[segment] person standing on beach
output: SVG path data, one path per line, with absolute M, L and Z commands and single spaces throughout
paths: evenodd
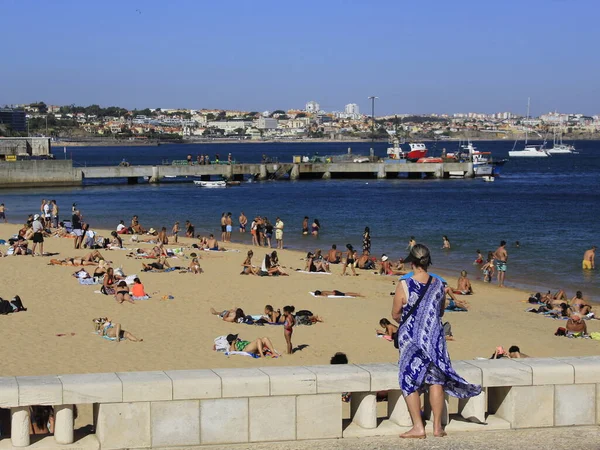
M 502 240 L 497 250 L 495 251 L 494 256 L 497 272 L 498 283 L 499 287 L 505 287 L 504 283 L 507 266 L 508 253 L 505 247 L 506 245 L 506 241 Z
M 412 265 L 413 275 L 398 282 L 393 302 L 392 318 L 399 324 L 395 344 L 399 350 L 399 375 L 400 385 L 413 425 L 412 429 L 399 436 L 403 438 L 424 439 L 426 434 L 421 412 L 420 393 L 428 390 L 433 418 L 433 432 L 435 437 L 447 436 L 442 424 L 445 393 L 463 399 L 479 395 L 482 390 L 481 386 L 470 384 L 457 374 L 452 367 L 446 344 L 445 334 L 441 319 L 444 312 L 446 291 L 442 281 L 427 272 L 431 262 L 429 249 L 421 244 L 416 244 L 404 261 Z
M 172 236 L 173 238 L 175 243 L 179 242 L 178 241 L 179 226 L 179 222 L 177 221 L 176 221 L 172 229 Z
M 74 243 L 74 248 L 79 249 L 81 245 L 83 238 L 83 233 L 81 219 L 80 210 L 74 210 L 72 217 L 72 231 L 75 236 Z
M 275 233 L 277 244 L 277 249 L 283 249 L 283 235 L 284 223 L 279 217 L 276 218 L 275 229 Z
M 246 227 L 248 220 L 243 211 L 240 213 L 239 220 L 239 229 L 240 233 L 245 233 L 246 231 Z
M 226 240 L 227 242 L 231 242 L 232 224 L 232 213 L 228 212 L 225 223 L 226 223 Z
M 52 213 L 51 211 L 52 219 L 52 227 L 57 228 L 58 228 L 59 224 L 59 208 L 55 199 L 51 201 L 52 209 Z
M 32 252 L 32 256 L 35 256 L 35 252 L 38 242 L 40 245 L 40 252 L 37 256 L 43 256 L 44 253 L 43 248 L 43 244 L 44 240 L 43 235 L 44 227 L 41 221 L 42 219 L 39 214 L 34 215 L 34 220 L 32 224 L 33 233 L 33 237 L 32 239 L 33 243 Z
M 220 222 L 221 228 L 221 241 L 224 242 L 225 242 L 226 238 L 226 213 L 224 212 L 223 211 Z
M 1 203 L 0 206 L 0 220 L 3 220 L 5 224 L 7 221 L 5 213 L 6 209 L 4 203 Z
M 367 252 L 370 253 L 371 249 L 371 238 L 370 231 L 369 227 L 365 227 L 365 229 L 363 235 L 363 253 Z
M 582 268 L 585 270 L 591 270 L 595 269 L 595 252 L 597 247 L 595 246 L 591 246 L 593 247 L 585 251 L 583 258 L 582 264 Z

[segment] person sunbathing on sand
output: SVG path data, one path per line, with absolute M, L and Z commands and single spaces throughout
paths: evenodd
M 392 341 L 396 339 L 397 332 L 399 327 L 393 324 L 386 318 L 382 318 L 379 323 L 383 330 L 376 329 L 376 334 L 381 335 L 388 336 Z
M 171 267 L 167 261 L 165 256 L 160 256 L 157 262 L 155 262 L 148 264 L 142 263 L 143 267 L 143 271 L 151 271 L 156 270 L 161 271 Z
M 193 273 L 194 274 L 200 274 L 204 272 L 200 266 L 199 259 L 198 257 L 194 257 L 191 261 L 189 266 L 188 268 L 189 272 Z
M 253 251 L 249 250 L 246 258 L 242 264 L 243 268 L 242 272 L 239 274 L 246 275 L 257 275 L 258 271 L 258 269 L 254 266 L 252 264 Z
M 581 291 L 577 291 L 575 297 L 572 298 L 570 302 L 570 306 L 573 312 L 585 316 L 591 312 L 592 308 L 583 298 Z
M 121 304 L 126 301 L 135 304 L 134 300 L 132 299 L 126 281 L 121 281 L 117 284 L 116 289 L 115 298 L 118 303 Z
M 233 323 L 237 323 L 239 319 L 245 317 L 244 311 L 240 308 L 233 308 L 229 310 L 224 310 L 221 312 L 217 312 L 212 306 L 210 310 L 211 314 L 219 316 L 223 321 Z
M 98 262 L 103 260 L 106 261 L 104 257 L 100 253 L 98 250 L 95 250 L 82 257 L 71 257 L 60 260 L 56 259 L 52 259 L 49 264 L 52 265 L 82 266 L 90 265 L 94 265 Z
M 264 316 L 267 320 L 268 323 L 283 323 L 285 320 L 280 310 L 275 311 L 272 305 L 266 305 L 265 308 L 264 312 Z
M 469 295 L 474 293 L 469 279 L 468 279 L 466 270 L 462 270 L 460 276 L 458 279 L 457 288 L 453 290 L 453 293 L 456 294 Z
M 573 336 L 577 337 L 587 335 L 587 326 L 581 315 L 573 313 L 566 323 L 567 336 Z
M 264 276 L 279 276 L 277 275 L 285 276 L 289 276 L 279 265 L 276 251 L 273 251 L 271 255 L 267 254 L 265 256 L 262 263 L 261 268 L 259 275 Z
M 227 339 L 230 346 L 230 351 L 246 352 L 248 353 L 259 354 L 261 358 L 267 353 L 274 357 L 278 356 L 279 354 L 275 349 L 269 338 L 265 337 L 257 339 L 253 341 L 246 341 L 239 339 L 237 334 L 228 334 Z
M 343 292 L 338 290 L 326 291 L 316 290 L 313 292 L 315 296 L 321 296 L 325 297 L 329 296 L 350 297 L 364 297 L 363 295 L 355 292 Z
M 389 260 L 389 257 L 385 254 L 383 254 L 381 258 L 381 266 L 378 272 L 381 275 L 404 275 L 407 273 L 403 269 L 399 270 L 393 268 Z
M 456 297 L 455 297 L 453 292 L 451 288 L 445 287 L 446 298 L 445 299 L 445 309 L 452 310 L 456 308 L 461 308 L 467 310 L 469 309 L 469 303 L 465 300 L 460 300 Z
M 142 342 L 143 339 L 138 338 L 133 335 L 129 332 L 121 328 L 121 324 L 117 323 L 113 323 L 112 319 L 106 318 L 100 318 L 92 320 L 94 321 L 96 333 L 103 337 L 119 342 L 124 339 L 134 342 Z

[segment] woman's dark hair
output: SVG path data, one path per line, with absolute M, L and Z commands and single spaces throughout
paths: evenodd
M 266 305 L 265 308 L 265 310 L 269 312 L 273 312 L 274 310 L 272 306 L 273 305 Z
M 478 250 L 477 248 L 476 253 L 481 253 L 479 249 Z
M 116 231 L 112 231 L 111 234 L 112 235 L 110 236 L 117 237 L 117 233 Z
M 448 235 L 443 235 L 443 239 L 445 240 L 449 240 L 447 236 Z
M 235 318 L 234 320 L 236 321 L 241 318 L 244 318 L 245 316 L 244 312 L 241 308 L 237 308 L 235 314 Z
M 349 250 L 353 250 L 353 246 L 352 245 L 348 243 L 347 245 L 346 243 L 346 248 Z
M 309 251 L 307 254 L 306 258 L 309 259 L 309 258 L 313 258 L 315 255 L 313 253 Z
M 365 232 L 366 233 L 370 233 L 370 231 L 369 227 L 365 227 L 364 233 Z
M 31 406 L 32 414 L 32 422 L 34 422 L 39 429 L 46 429 L 48 423 L 51 416 L 53 416 L 53 408 L 50 406 Z
M 339 352 L 338 352 L 330 359 L 330 364 L 348 364 L 348 359 L 345 353 Z
M 520 354 L 520 348 L 517 346 L 514 345 L 510 347 L 508 351 L 509 351 L 509 353 L 519 352 Z
M 582 297 L 582 291 L 577 291 L 576 294 L 576 298 L 581 299 Z
M 132 280 L 136 283 L 141 283 L 140 279 L 137 277 Z
M 382 318 L 379 323 L 381 327 L 386 327 L 386 326 L 391 324 L 387 318 Z
M 319 296 L 321 295 L 321 291 L 319 290 L 315 290 L 314 293 L 315 295 Z
M 267 255 L 266 253 L 264 261 L 265 262 L 265 266 L 267 269 L 271 268 L 271 259 L 268 253 Z
M 284 306 L 283 311 L 285 313 L 293 314 L 295 310 L 295 307 L 293 306 Z
M 320 224 L 319 220 L 315 218 L 314 221 L 314 222 L 320 229 Z

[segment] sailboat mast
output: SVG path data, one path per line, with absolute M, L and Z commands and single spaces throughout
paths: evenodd
M 527 111 L 526 120 L 527 122 L 529 120 L 530 108 L 530 97 L 528 97 L 527 107 Z M 525 134 L 525 144 L 527 144 L 528 136 L 528 126 L 526 123 Z

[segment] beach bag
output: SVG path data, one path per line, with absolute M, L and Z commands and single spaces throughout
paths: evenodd
M 451 328 L 451 324 L 448 322 L 444 322 L 443 325 L 444 335 L 446 336 L 451 337 L 453 336 Z
M 115 292 L 114 288 L 109 287 L 107 288 L 103 285 L 100 290 L 101 293 L 105 295 L 114 295 L 115 293 Z

